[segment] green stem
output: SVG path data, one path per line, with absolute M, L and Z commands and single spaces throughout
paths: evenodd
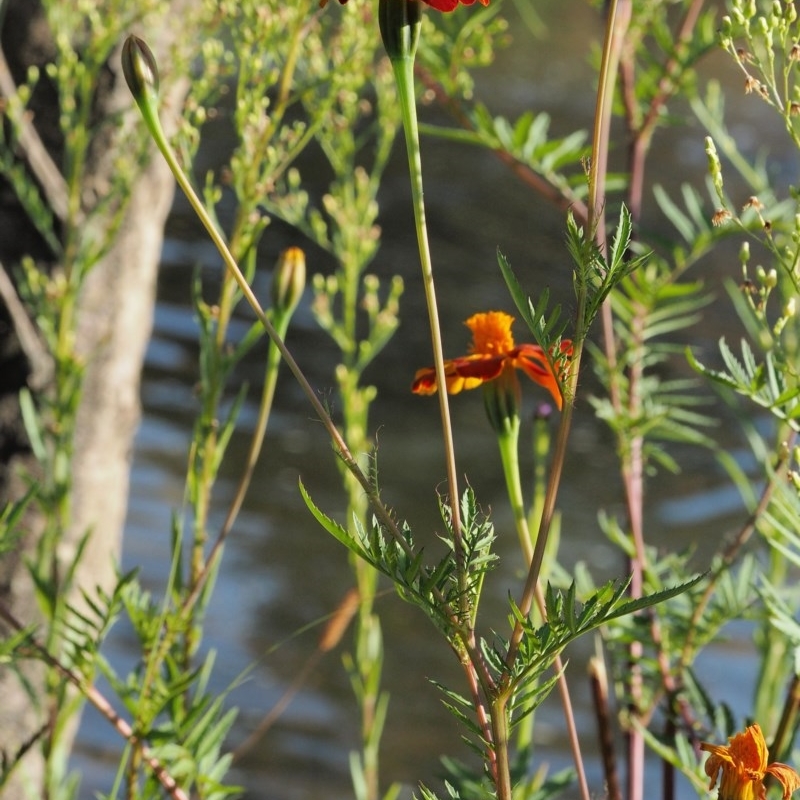
M 520 543 L 526 564 L 530 564 L 534 556 L 533 547 L 523 497 L 519 467 L 518 446 L 520 421 L 518 415 L 508 418 L 508 424 L 503 432 L 498 432 L 498 441 L 509 500 L 513 513 Z M 559 675 L 558 684 L 567 726 L 571 749 L 578 779 L 582 800 L 589 800 L 590 794 L 584 767 L 570 693 L 564 670 L 564 665 L 559 655 L 554 660 L 554 668 Z M 529 714 L 520 724 L 518 729 L 517 746 L 522 750 L 530 748 L 532 744 L 533 715 Z M 544 599 L 537 580 L 535 591 L 537 604 L 543 621 L 547 620 Z M 500 742 L 495 741 L 496 750 L 500 748 Z M 498 755 L 498 764 L 503 760 Z
M 593 236 L 601 252 L 606 251 L 605 200 L 605 186 L 614 90 L 623 46 L 632 16 L 632 0 L 610 0 L 599 78 L 594 125 L 591 172 L 589 178 L 589 234 Z M 622 468 L 630 525 L 636 548 L 636 556 L 632 561 L 631 596 L 641 597 L 645 559 L 642 530 L 643 470 L 641 455 L 641 439 L 631 441 Z M 644 738 L 636 726 L 631 727 L 628 737 L 628 788 L 629 800 L 641 800 L 644 792 Z M 617 357 L 613 315 L 610 303 L 607 299 L 601 309 L 605 353 L 613 377 L 617 363 Z M 641 673 L 635 665 L 641 655 L 641 644 L 635 641 L 630 648 L 632 664 L 628 687 L 633 703 L 629 713 L 636 716 L 636 703 L 641 693 Z M 619 411 L 622 406 L 618 382 L 612 378 L 610 390 L 612 405 Z M 636 179 L 638 169 L 633 172 Z
M 512 800 L 513 794 L 510 775 L 509 744 L 507 697 L 503 696 L 493 700 L 491 707 L 491 716 L 492 734 L 496 760 L 494 767 L 495 772 L 494 776 L 498 800 Z
M 453 527 L 456 559 L 463 580 L 463 554 L 459 508 L 459 497 L 454 447 L 445 375 L 442 343 L 431 258 L 426 225 L 418 126 L 414 88 L 413 56 L 392 59 L 392 63 L 402 115 L 408 158 L 414 215 L 431 338 L 439 399 Z
M 515 415 L 510 421 L 506 431 L 502 433 L 498 432 L 497 437 L 509 501 L 514 518 L 520 544 L 526 565 L 529 565 L 533 557 L 533 546 L 529 532 L 523 498 L 519 467 L 518 446 L 520 423 L 519 417 Z

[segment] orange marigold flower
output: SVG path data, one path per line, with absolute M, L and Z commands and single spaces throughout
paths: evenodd
M 473 338 L 468 355 L 446 361 L 444 366 L 447 390 L 449 394 L 456 394 L 463 390 L 473 389 L 516 369 L 520 369 L 533 381 L 548 389 L 559 409 L 563 403 L 558 381 L 552 371 L 549 359 L 540 346 L 532 344 L 515 345 L 511 329 L 514 317 L 503 312 L 493 311 L 473 315 L 464 323 L 472 330 Z M 412 386 L 412 391 L 417 394 L 427 395 L 435 393 L 438 389 L 434 367 L 427 367 L 417 371 Z M 561 346 L 561 353 L 568 357 L 572 351 L 572 342 L 564 340 Z
M 421 0 L 427 5 L 439 11 L 446 12 L 450 12 L 456 9 L 459 4 L 468 5 L 473 5 L 477 0 Z M 491 0 L 479 0 L 483 6 L 487 6 Z M 320 6 L 323 7 L 327 5 L 328 0 L 320 0 Z M 342 5 L 346 4 L 349 0 L 338 0 Z
M 800 775 L 790 766 L 776 762 L 768 764 L 768 749 L 760 727 L 757 723 L 748 727 L 745 731 L 730 738 L 728 747 L 702 742 L 699 747 L 711 754 L 705 765 L 706 774 L 711 778 L 709 789 L 713 789 L 716 784 L 718 775 L 721 769 L 722 775 L 717 800 L 765 800 L 766 790 L 763 782 L 767 775 L 771 775 L 781 784 L 783 792 L 783 800 L 787 800 L 800 786 Z

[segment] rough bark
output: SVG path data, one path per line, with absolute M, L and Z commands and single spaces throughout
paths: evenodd
M 151 329 L 157 271 L 165 222 L 175 189 L 172 178 L 161 158 L 153 158 L 137 179 L 122 226 L 112 250 L 91 272 L 81 296 L 77 345 L 87 364 L 83 394 L 78 414 L 72 475 L 74 483 L 71 528 L 60 544 L 59 556 L 70 561 L 80 537 L 88 530 L 92 535 L 77 572 L 77 584 L 91 591 L 97 584 L 108 588 L 114 579 L 126 511 L 132 441 L 140 417 L 139 392 L 141 366 Z M 21 420 L 18 395 L 25 384 L 41 391 L 42 363 L 36 363 L 37 341 L 28 339 L 13 296 L 0 291 L 0 502 L 20 497 L 36 470 Z M 7 0 L 2 42 L 12 76 L 21 76 L 30 63 L 45 63 L 52 55 L 51 35 L 38 2 L 31 0 Z M 46 710 L 32 704 L 14 674 L 0 670 L 0 751 L 11 758 L 47 725 Z M 37 608 L 24 560 L 42 530 L 42 521 L 33 506 L 24 523 L 25 535 L 17 551 L 3 556 L 0 562 L 0 602 L 26 624 L 37 619 Z M 0 185 L 0 262 L 7 271 L 25 253 L 40 262 L 51 257 L 6 185 Z M 36 99 L 35 129 L 54 163 L 59 164 L 61 144 L 57 131 L 56 96 L 45 87 Z M 41 795 L 42 760 L 38 746 L 33 746 L 1 797 L 11 800 Z M 108 84 L 97 98 L 97 114 L 137 114 L 121 75 L 118 56 L 108 66 Z M 104 140 L 94 146 L 89 181 L 94 188 L 107 186 L 112 163 L 105 148 L 114 144 Z M 181 26 L 163 24 L 148 37 L 157 55 L 165 53 L 177 29 L 186 34 L 184 17 Z M 165 109 L 179 109 L 187 84 L 177 80 L 169 89 Z M 25 676 L 35 689 L 42 686 L 42 670 L 32 663 Z M 30 153 L 23 154 L 41 182 Z M 182 0 L 173 4 L 173 13 L 185 4 Z

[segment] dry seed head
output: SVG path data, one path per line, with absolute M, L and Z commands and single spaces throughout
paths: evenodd
M 712 217 L 711 222 L 714 227 L 720 227 L 722 226 L 732 219 L 731 212 L 726 209 L 718 209 Z

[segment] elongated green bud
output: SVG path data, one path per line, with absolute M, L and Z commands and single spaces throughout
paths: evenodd
M 705 137 L 705 146 L 708 162 L 709 173 L 712 179 L 715 191 L 719 200 L 724 204 L 725 200 L 723 184 L 722 168 L 713 139 L 710 137 Z
M 121 57 L 122 68 L 128 86 L 134 98 L 139 105 L 146 101 L 149 94 L 157 94 L 159 85 L 158 69 L 154 55 L 146 43 L 138 37 L 131 35 L 126 40 L 123 45 Z
M 383 43 L 389 58 L 393 61 L 399 59 L 413 59 L 415 55 L 420 33 L 422 16 L 420 0 L 379 0 L 378 12 L 379 18 L 379 25 Z
M 274 271 L 272 286 L 272 296 L 273 308 L 282 315 L 291 315 L 297 306 L 302 296 L 306 281 L 306 265 L 304 251 L 297 247 L 290 247 L 283 251 L 280 255 Z

